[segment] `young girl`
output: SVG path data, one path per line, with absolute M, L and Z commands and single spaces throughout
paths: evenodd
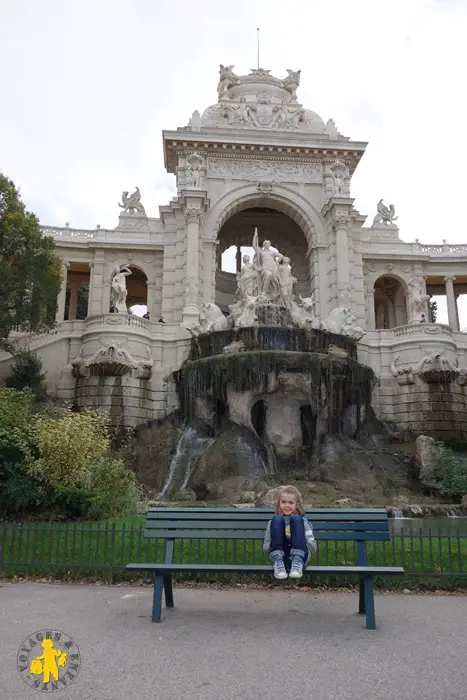
M 311 525 L 304 515 L 304 510 L 301 493 L 293 486 L 283 486 L 279 491 L 276 504 L 276 514 L 268 523 L 263 544 L 263 551 L 269 554 L 274 567 L 274 577 L 279 580 L 290 578 L 298 579 L 302 577 L 304 565 L 308 562 L 311 553 L 316 553 L 317 546 Z

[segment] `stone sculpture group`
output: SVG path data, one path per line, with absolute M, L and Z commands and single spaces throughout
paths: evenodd
M 394 204 L 390 204 L 388 208 L 383 202 L 383 199 L 380 199 L 377 205 L 377 213 L 373 220 L 373 226 L 377 226 L 379 224 L 384 224 L 388 226 L 395 226 L 394 222 L 399 218 L 395 214 L 395 208 Z
M 129 195 L 128 191 L 123 191 L 122 196 L 122 202 L 117 205 L 124 210 L 122 213 L 128 213 L 131 215 L 137 213 L 145 215 L 145 211 L 144 207 L 141 202 L 141 195 L 140 190 L 136 186 L 135 191 L 132 195 Z
M 321 321 L 315 314 L 316 301 L 313 294 L 306 298 L 299 297 L 299 303 L 295 302 L 294 287 L 297 280 L 293 275 L 289 258 L 272 248 L 270 240 L 265 240 L 260 247 L 257 228 L 255 230 L 252 243 L 255 254 L 252 262 L 249 255 L 243 255 L 243 266 L 237 276 L 237 288 L 233 304 L 229 306 L 229 316 L 225 317 L 219 307 L 212 303 L 202 303 L 200 310 L 200 321 L 198 325 L 189 327 L 190 332 L 195 335 L 234 328 L 251 327 L 259 324 L 258 308 L 270 307 L 285 311 L 292 321 L 291 325 L 307 330 L 318 329 L 359 339 L 364 335 L 364 331 L 356 325 L 356 316 L 350 308 L 340 307 L 333 310 L 326 319 Z

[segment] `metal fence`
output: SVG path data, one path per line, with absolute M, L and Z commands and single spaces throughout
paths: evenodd
M 124 570 L 128 562 L 163 562 L 165 544 L 163 540 L 149 540 L 144 538 L 144 522 L 135 519 L 126 522 L 20 523 L 0 522 L 0 577 L 39 575 L 75 579 L 84 578 L 105 580 L 111 584 L 118 581 L 129 581 L 146 576 Z M 376 584 L 385 587 L 405 587 L 411 585 L 444 588 L 467 588 L 467 531 L 452 526 L 448 531 L 437 528 L 424 533 L 410 525 L 398 529 L 389 542 L 372 542 L 367 545 L 368 564 L 384 566 L 403 566 L 406 572 L 404 577 L 376 578 Z M 181 562 L 258 564 L 267 563 L 258 540 L 200 540 L 195 537 L 190 540 L 176 541 L 174 561 Z M 344 541 L 318 541 L 318 553 L 310 563 L 318 565 L 349 565 L 357 563 L 356 543 Z M 232 578 L 231 574 L 185 574 L 175 576 L 179 579 L 210 580 L 214 578 Z M 355 584 L 355 579 L 341 576 L 334 581 L 332 576 L 320 576 L 318 582 L 339 585 Z M 245 580 L 261 578 L 271 580 L 270 575 L 242 575 Z M 310 581 L 310 577 L 305 577 L 305 583 Z

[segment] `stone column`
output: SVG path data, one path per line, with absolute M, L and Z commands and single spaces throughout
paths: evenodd
M 203 239 L 202 256 L 203 263 L 202 268 L 202 279 L 200 285 L 200 298 L 205 302 L 215 302 L 215 295 L 217 260 L 217 254 L 220 247 L 219 241 L 210 239 Z
M 66 299 L 67 283 L 67 273 L 70 263 L 66 261 L 62 261 L 61 266 L 61 285 L 57 300 L 56 323 L 60 323 L 64 321 Z
M 375 297 L 375 292 L 374 288 L 367 291 L 368 316 L 367 321 L 368 326 L 367 326 L 370 331 L 376 330 L 375 302 L 374 295 Z
M 185 267 L 184 307 L 182 314 L 182 319 L 184 324 L 190 323 L 198 323 L 199 317 L 199 231 L 203 216 L 201 210 L 191 209 L 185 211 L 185 218 L 187 229 L 186 262 Z
M 318 288 L 319 294 L 319 304 L 317 307 L 318 312 L 317 314 L 320 320 L 324 320 L 328 315 L 329 294 L 328 281 L 328 274 L 327 269 L 328 261 L 327 257 L 328 253 L 327 247 L 319 243 L 315 248 L 317 259 L 317 265 L 318 271 L 316 287 Z
M 456 278 L 453 275 L 444 277 L 446 292 L 447 300 L 448 318 L 450 327 L 454 331 L 459 331 L 458 317 L 456 300 L 454 290 L 454 282 Z
M 237 245 L 236 256 L 236 271 L 238 274 L 241 270 L 242 264 L 242 258 L 241 247 Z
M 152 320 L 159 320 L 154 318 L 154 313 L 155 291 L 155 287 L 156 287 L 155 283 L 150 283 L 146 280 L 147 292 L 147 311 L 149 314 L 151 322 Z
M 338 292 L 338 298 L 339 306 L 348 306 L 350 302 L 350 273 L 349 250 L 347 232 L 348 219 L 344 214 L 333 220 L 333 226 L 335 231 L 336 241 L 337 286 Z
M 70 291 L 71 289 L 70 297 L 69 320 L 76 320 L 77 309 L 78 293 L 79 288 L 80 284 L 76 281 L 70 282 Z
M 89 288 L 88 297 L 88 301 L 87 316 L 91 316 L 92 312 L 93 286 L 94 282 L 94 262 L 90 262 L 89 265 L 90 269 Z

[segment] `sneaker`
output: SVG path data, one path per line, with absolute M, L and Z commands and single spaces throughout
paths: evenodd
M 291 568 L 290 572 L 289 577 L 293 579 L 298 579 L 302 578 L 303 574 L 303 557 L 300 555 L 293 555 L 291 563 Z
M 287 579 L 288 575 L 285 568 L 283 555 L 276 555 L 273 559 L 273 566 L 274 578 L 278 580 L 282 580 Z

